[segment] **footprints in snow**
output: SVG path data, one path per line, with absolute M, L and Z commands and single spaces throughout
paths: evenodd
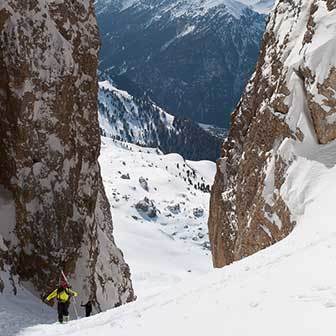
M 296 299 L 303 302 L 319 303 L 323 305 L 326 309 L 332 308 L 336 308 L 336 291 L 334 287 L 328 286 L 319 285 L 314 287 L 313 288 L 309 294 L 301 294 L 294 297 Z

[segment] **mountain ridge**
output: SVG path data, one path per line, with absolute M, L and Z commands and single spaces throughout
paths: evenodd
M 189 1 L 186 0 L 182 1 L 178 1 L 179 5 L 167 5 L 166 10 L 169 10 L 169 7 L 179 7 L 179 15 L 189 15 L 198 11 L 196 10 L 202 8 L 202 14 L 207 11 L 214 7 L 220 6 L 224 6 L 234 14 L 241 16 L 241 11 L 245 8 L 249 8 L 263 14 L 269 13 L 269 12 L 274 4 L 274 0 L 195 0 Z M 144 5 L 142 6 L 150 5 L 150 0 L 119 0 L 119 2 L 112 0 L 96 0 L 96 3 L 98 14 L 109 6 L 114 6 L 116 10 L 123 11 L 133 6 L 137 6 Z M 161 1 L 157 1 L 159 3 L 170 2 L 166 0 Z
M 177 3 L 176 0 L 164 1 L 149 0 L 145 5 L 136 5 L 120 10 L 108 6 L 100 11 L 97 3 L 98 18 L 102 39 L 102 47 L 100 61 L 100 71 L 113 79 L 122 77 L 126 79 L 123 89 L 129 91 L 127 82 L 136 84 L 149 94 L 157 104 L 175 116 L 186 117 L 194 121 L 228 128 L 229 122 L 229 115 L 239 99 L 243 89 L 253 71 L 259 50 L 259 45 L 264 29 L 265 17 L 242 4 L 234 2 L 240 15 L 233 14 L 223 5 L 219 6 L 217 1 L 209 2 L 213 6 L 201 6 L 201 1 L 195 2 L 200 6 L 195 6 L 187 2 Z
M 226 134 L 225 130 L 215 128 L 208 125 L 203 127 L 187 119 L 176 117 L 168 113 L 155 104 L 145 93 L 138 93 L 134 96 L 125 91 L 119 89 L 108 80 L 99 82 L 99 118 L 101 131 L 103 135 L 147 147 L 157 147 L 165 153 L 179 153 L 187 159 L 198 160 L 208 160 L 215 161 L 219 157 L 220 145 Z

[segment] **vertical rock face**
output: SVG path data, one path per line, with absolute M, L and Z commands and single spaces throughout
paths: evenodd
M 20 280 L 30 282 L 38 292 L 43 294 L 57 285 L 60 267 L 64 269 L 84 299 L 91 297 L 101 310 L 133 300 L 133 293 L 128 265 L 124 261 L 121 251 L 115 245 L 112 233 L 113 229 L 109 205 L 104 190 L 97 160 L 100 149 L 100 141 L 97 114 L 97 58 L 100 43 L 92 1 L 44 1 L 40 0 L 26 1 L 9 0 L 0 2 L 0 219 L 0 268 L 12 276 L 17 275 Z
M 287 173 L 297 156 L 312 157 L 314 148 L 332 142 L 336 137 L 336 60 L 334 56 L 336 51 L 336 2 L 323 0 L 280 0 L 270 18 L 264 38 L 256 70 L 232 116 L 232 123 L 229 136 L 223 145 L 221 157 L 217 164 L 217 173 L 212 191 L 209 222 L 209 231 L 214 263 L 215 267 L 221 267 L 258 251 L 280 240 L 289 234 L 295 225 L 295 210 L 290 204 L 290 192 L 287 187 Z

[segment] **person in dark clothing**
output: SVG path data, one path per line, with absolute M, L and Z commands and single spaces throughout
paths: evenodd
M 92 309 L 92 304 L 90 300 L 85 304 L 81 304 L 82 307 L 86 307 L 85 308 L 86 317 L 89 317 L 91 315 Z

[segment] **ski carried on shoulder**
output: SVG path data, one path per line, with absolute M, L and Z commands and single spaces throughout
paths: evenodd
M 67 285 L 71 290 L 71 285 L 63 270 L 61 268 L 61 280 L 63 280 Z M 76 305 L 77 305 L 77 303 L 75 297 L 73 297 L 74 303 L 73 305 L 75 313 L 77 319 L 79 319 L 79 317 Z M 67 320 L 66 322 L 68 322 Z

